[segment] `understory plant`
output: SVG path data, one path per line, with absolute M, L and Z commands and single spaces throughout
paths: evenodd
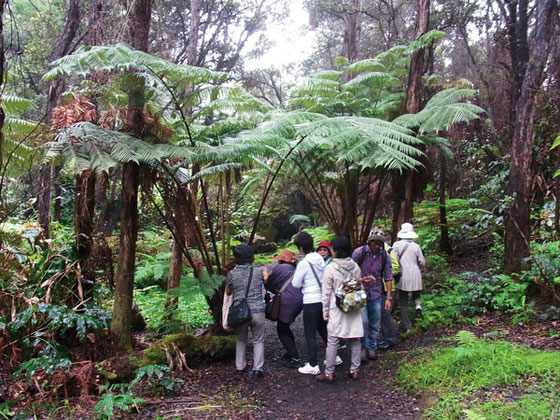
M 426 393 L 431 396 L 427 409 L 423 414 L 428 418 L 456 419 L 478 415 L 483 417 L 489 411 L 485 395 L 490 392 L 496 410 L 491 418 L 511 418 L 497 413 L 506 413 L 515 407 L 534 410 L 512 418 L 551 418 L 558 412 L 560 397 L 558 385 L 560 376 L 560 352 L 549 352 L 534 350 L 521 346 L 502 341 L 490 341 L 479 339 L 472 333 L 467 331 L 460 331 L 453 339 L 454 345 L 437 349 L 433 352 L 417 356 L 400 366 L 397 375 L 397 382 L 410 393 Z M 543 393 L 543 384 L 548 391 Z

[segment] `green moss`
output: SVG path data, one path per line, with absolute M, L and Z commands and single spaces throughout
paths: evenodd
M 196 336 L 189 334 L 174 334 L 166 337 L 157 343 L 144 350 L 143 355 L 138 364 L 140 367 L 152 364 L 166 364 L 166 357 L 164 348 L 166 345 L 174 358 L 175 354 L 171 343 L 173 343 L 184 353 L 188 363 L 195 362 L 207 359 L 221 360 L 231 358 L 235 353 L 236 335 L 222 336 Z

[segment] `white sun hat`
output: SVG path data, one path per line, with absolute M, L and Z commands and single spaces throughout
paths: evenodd
M 409 223 L 403 223 L 401 226 L 401 230 L 397 233 L 397 237 L 403 239 L 413 239 L 418 238 L 418 234 L 414 231 L 413 225 Z

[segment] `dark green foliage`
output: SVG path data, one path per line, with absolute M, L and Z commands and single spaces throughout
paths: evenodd
M 554 241 L 556 242 L 532 243 L 533 253 L 527 260 L 532 264 L 530 269 L 522 273 L 521 278 L 528 284 L 533 283 L 542 287 L 556 304 L 560 304 L 560 241 Z
M 130 390 L 130 384 L 115 384 L 111 385 L 107 385 L 100 387 L 100 390 L 105 391 L 93 409 L 98 419 L 112 419 L 116 408 L 128 413 L 134 407 L 138 412 L 138 405 L 144 401 L 142 398 L 137 398 L 133 397 L 132 390 Z

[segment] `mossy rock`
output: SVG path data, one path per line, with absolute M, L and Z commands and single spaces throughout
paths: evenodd
M 218 360 L 230 359 L 235 355 L 236 335 L 218 336 L 213 336 L 209 335 L 201 336 L 197 336 L 190 334 L 174 334 L 166 337 L 157 343 L 143 351 L 143 355 L 138 364 L 140 367 L 153 364 L 167 364 L 164 346 L 167 346 L 171 355 L 175 358 L 175 352 L 171 343 L 174 343 L 184 354 L 189 364 L 198 362 L 209 359 Z

